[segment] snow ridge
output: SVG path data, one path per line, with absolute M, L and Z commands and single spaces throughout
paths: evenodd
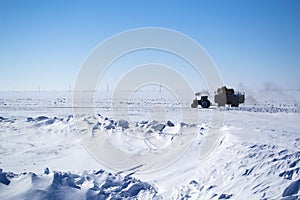
M 84 171 L 80 173 L 62 172 L 51 172 L 47 167 L 44 173 L 38 175 L 31 172 L 27 173 L 15 174 L 11 172 L 4 172 L 0 168 L 0 188 L 1 192 L 0 197 L 2 199 L 53 199 L 57 200 L 64 199 L 85 199 L 89 200 L 110 199 L 131 199 L 135 198 L 142 199 L 152 199 L 156 197 L 157 193 L 156 189 L 148 183 L 140 181 L 130 176 L 123 176 L 110 173 L 103 170 L 95 171 Z

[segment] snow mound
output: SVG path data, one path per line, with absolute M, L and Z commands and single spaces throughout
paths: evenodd
M 153 198 L 156 196 L 157 192 L 155 188 L 149 184 L 138 180 L 128 175 L 124 177 L 117 174 L 112 174 L 103 170 L 89 172 L 91 171 L 85 171 L 79 174 L 68 172 L 50 172 L 49 169 L 44 171 L 48 173 L 41 174 L 29 173 L 15 174 L 11 172 L 6 173 L 0 168 L 0 191 L 1 189 L 0 198 L 3 199 L 57 199 L 55 200 L 63 199 L 85 199 L 89 200 L 96 199 L 128 199 L 139 198 L 137 199 Z
M 0 116 L 0 122 L 3 122 L 6 123 L 4 122 L 9 123 L 14 123 L 16 119 L 11 119 Z
M 207 166 L 206 176 L 191 180 L 189 184 L 179 187 L 173 194 L 173 198 L 188 197 L 192 199 L 202 198 L 207 199 L 241 199 L 241 197 L 244 199 L 280 199 L 284 200 L 291 199 L 298 199 L 300 196 L 300 169 L 299 165 L 300 151 L 291 151 L 287 149 L 283 149 L 279 146 L 271 144 L 259 143 L 251 144 L 246 142 L 241 144 L 236 143 L 237 139 L 232 136 L 224 138 L 217 153 L 206 161 L 218 166 L 211 167 Z M 221 159 L 221 155 L 228 155 Z
M 103 130 L 115 132 L 134 132 L 142 134 L 148 133 L 171 134 L 175 134 L 179 132 L 180 127 L 184 126 L 197 127 L 197 125 L 195 124 L 187 124 L 183 122 L 179 123 L 174 123 L 169 120 L 163 121 L 149 120 L 151 121 L 145 120 L 144 120 L 137 122 L 128 122 L 127 120 L 121 119 L 117 120 L 111 119 L 107 117 L 103 117 L 100 115 L 97 116 L 99 117 L 95 118 L 88 116 L 84 116 L 84 121 L 88 122 L 90 125 L 94 125 L 93 129 L 94 131 L 99 130 Z

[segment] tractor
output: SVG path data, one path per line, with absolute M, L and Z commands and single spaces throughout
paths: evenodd
M 244 103 L 245 99 L 245 97 L 244 93 L 239 92 L 235 92 L 234 89 L 224 86 L 222 87 L 217 89 L 216 93 L 215 91 L 214 101 L 218 106 L 218 107 L 222 106 L 229 105 L 232 107 L 238 107 L 240 103 Z M 195 94 L 196 97 L 191 105 L 192 108 L 197 108 L 199 104 L 203 108 L 209 108 L 211 104 L 210 99 L 209 101 L 208 96 L 201 96 L 201 94 L 199 92 Z
M 211 104 L 211 103 L 208 98 L 208 96 L 203 96 L 200 97 L 200 95 L 200 93 L 196 93 L 195 96 L 196 96 L 191 105 L 192 108 L 197 108 L 199 104 L 200 105 L 201 105 L 202 108 L 209 108 Z M 199 100 L 199 96 L 200 98 L 200 99 Z

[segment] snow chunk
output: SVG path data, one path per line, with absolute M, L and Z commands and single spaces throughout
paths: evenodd
M 54 118 L 52 119 L 48 119 L 50 120 L 45 121 L 45 125 L 50 125 L 55 123 L 56 119 Z
M 131 186 L 128 190 L 121 193 L 121 197 L 127 198 L 130 197 L 134 197 L 138 195 L 140 191 L 144 190 L 148 190 L 150 189 L 150 185 L 149 184 L 140 182 L 140 183 L 135 184 Z
M 42 121 L 48 119 L 48 117 L 44 116 L 40 116 L 35 119 L 37 121 Z
M 105 126 L 104 127 L 105 130 L 115 129 L 114 125 L 110 123 L 111 124 L 109 124 Z
M 285 197 L 293 195 L 298 193 L 298 192 L 300 188 L 300 179 L 298 179 L 298 180 L 291 183 L 284 191 L 282 195 L 282 197 Z
M 161 123 L 157 124 L 156 124 L 151 127 L 153 130 L 157 131 L 162 132 L 163 130 L 166 126 L 165 124 L 159 124 Z
M 27 122 L 34 122 L 34 119 L 32 117 L 28 117 L 27 120 Z
M 5 185 L 9 185 L 10 184 L 10 180 L 8 180 L 6 174 L 8 174 L 2 171 L 4 170 L 0 169 L 0 183 L 4 184 Z
M 234 195 L 230 194 L 230 195 L 225 194 L 221 194 L 219 198 L 217 199 L 229 199 Z
M 170 122 L 172 121 L 167 121 L 167 126 L 172 127 L 176 126 L 173 124 L 175 123 Z
M 44 169 L 44 173 L 48 175 L 50 172 L 49 168 L 48 167 Z
M 128 121 L 122 119 L 118 121 L 117 124 L 118 126 L 123 128 L 124 129 L 128 129 L 129 128 L 129 124 Z

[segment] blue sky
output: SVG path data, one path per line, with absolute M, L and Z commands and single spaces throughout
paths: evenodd
M 192 1 L 188 0 L 162 1 L 157 0 L 147 1 L 81 1 L 75 0 L 51 1 L 27 0 L 23 1 L 11 0 L 0 0 L 0 90 L 37 90 L 39 86 L 44 90 L 67 90 L 75 81 L 81 65 L 90 52 L 101 42 L 111 36 L 129 29 L 144 27 L 159 27 L 173 29 L 189 36 L 195 40 L 206 49 L 218 67 L 225 84 L 235 86 L 241 83 L 253 87 L 262 87 L 264 82 L 271 82 L 291 88 L 300 88 L 300 1 L 293 0 L 281 1 Z

